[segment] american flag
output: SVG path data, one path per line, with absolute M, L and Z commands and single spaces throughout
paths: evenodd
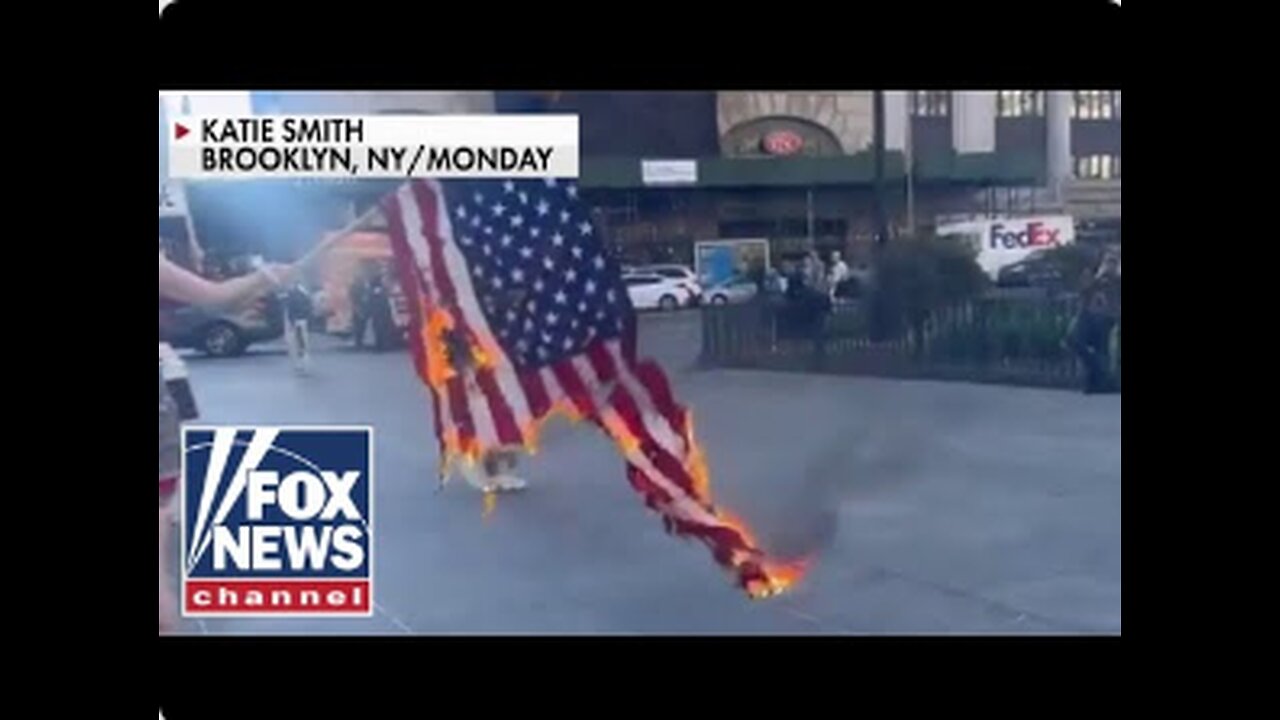
M 410 343 L 418 373 L 433 393 L 435 425 L 446 472 L 454 460 L 475 461 L 485 450 L 535 446 L 540 425 L 557 412 L 592 422 L 613 439 L 625 458 L 627 479 L 649 507 L 662 515 L 667 531 L 702 540 L 749 594 L 758 597 L 778 593 L 799 575 L 799 567 L 769 562 L 743 524 L 712 504 L 705 461 L 697 445 L 689 412 L 676 401 L 665 373 L 656 363 L 636 358 L 636 320 L 618 266 L 608 252 L 573 182 L 549 179 L 510 181 L 411 181 L 385 199 L 399 279 L 410 300 L 413 328 Z

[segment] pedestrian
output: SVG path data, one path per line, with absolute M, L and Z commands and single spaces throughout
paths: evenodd
M 282 303 L 285 309 L 285 327 L 288 350 L 296 373 L 303 375 L 310 374 L 310 352 L 309 331 L 313 313 L 313 305 L 311 297 L 302 284 L 295 284 L 286 294 Z
M 396 330 L 396 326 L 393 313 L 390 287 L 391 279 L 386 267 L 375 267 L 375 273 L 368 292 L 369 313 L 371 322 L 373 328 L 375 349 L 380 352 L 387 350 L 391 346 Z
M 1085 281 L 1081 294 L 1081 307 L 1071 330 L 1071 342 L 1084 367 L 1083 392 L 1089 394 L 1108 392 L 1115 389 L 1110 356 L 1113 330 L 1116 326 L 1120 315 L 1120 293 L 1119 256 L 1113 252 L 1106 252 L 1096 272 Z
M 172 569 L 174 554 L 172 530 L 181 465 L 180 428 L 183 413 L 167 387 L 163 356 L 159 372 L 159 632 L 171 632 L 177 629 L 180 613 Z M 279 288 L 294 272 L 290 266 L 264 265 L 254 273 L 219 282 L 211 282 L 168 260 L 161 252 L 159 258 L 159 296 L 161 300 L 174 301 L 214 309 L 234 310 Z
M 849 265 L 843 260 L 840 251 L 832 251 L 830 256 L 831 260 L 831 266 L 829 275 L 830 293 L 830 297 L 834 300 L 842 285 L 850 276 Z
M 356 277 L 349 289 L 349 297 L 352 319 L 352 332 L 356 349 L 362 348 L 371 320 L 371 296 L 375 267 L 370 261 L 361 265 Z

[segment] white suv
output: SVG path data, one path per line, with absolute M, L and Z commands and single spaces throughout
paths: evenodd
M 650 273 L 633 273 L 623 277 L 632 306 L 637 310 L 656 309 L 671 311 L 683 306 L 691 306 L 694 302 L 694 296 L 681 281 Z
M 686 266 L 675 264 L 657 264 L 632 268 L 628 274 L 637 275 L 656 275 L 660 277 L 676 281 L 692 296 L 688 304 L 697 304 L 701 302 L 703 294 L 703 290 L 693 270 Z

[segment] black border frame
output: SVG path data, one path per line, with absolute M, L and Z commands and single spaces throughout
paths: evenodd
M 160 19 L 160 89 L 707 89 L 912 87 L 917 88 L 1042 88 L 1093 87 L 1121 89 L 1119 8 L 1107 0 L 962 4 L 897 3 L 839 11 L 758 5 L 752 10 L 656 6 L 569 6 L 480 4 L 445 8 L 424 1 L 411 10 L 365 3 L 358 6 L 209 0 L 177 0 Z M 376 717 L 457 712 L 545 711 L 575 708 L 611 713 L 624 699 L 705 697 L 717 701 L 774 702 L 808 711 L 829 704 L 856 713 L 859 694 L 837 691 L 864 688 L 866 695 L 901 702 L 902 694 L 885 692 L 895 679 L 915 698 L 933 684 L 925 672 L 971 675 L 978 680 L 963 695 L 993 697 L 1028 686 L 1065 693 L 1107 694 L 1120 638 L 1022 637 L 493 638 L 197 637 L 160 637 L 159 701 L 168 720 L 192 717 L 299 717 L 314 709 L 317 717 Z M 827 24 L 814 20 L 817 13 L 835 13 Z

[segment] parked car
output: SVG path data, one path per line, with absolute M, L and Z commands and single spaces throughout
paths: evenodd
M 670 311 L 696 304 L 695 296 L 683 281 L 652 274 L 632 274 L 623 277 L 632 304 L 637 310 L 654 309 Z
M 997 274 L 997 285 L 1001 287 L 1039 287 L 1056 286 L 1063 281 L 1060 264 L 1054 262 L 1046 251 L 1036 251 L 1024 259 L 1001 268 Z
M 731 303 L 740 303 L 749 301 L 757 295 L 758 291 L 757 284 L 749 278 L 737 277 L 720 282 L 705 291 L 705 296 L 710 304 L 717 305 L 723 305 Z
M 695 304 L 701 302 L 704 294 L 703 288 L 699 282 L 696 273 L 689 267 L 676 264 L 656 264 L 644 266 L 633 267 L 623 273 L 624 275 L 655 275 L 665 278 L 679 281 L 687 291 L 693 295 Z
M 277 339 L 283 336 L 283 312 L 280 302 L 272 296 L 259 301 L 249 309 L 236 314 L 217 313 L 190 306 L 173 306 L 160 310 L 160 340 L 176 348 L 196 349 L 215 357 L 229 357 L 241 354 L 251 345 Z

